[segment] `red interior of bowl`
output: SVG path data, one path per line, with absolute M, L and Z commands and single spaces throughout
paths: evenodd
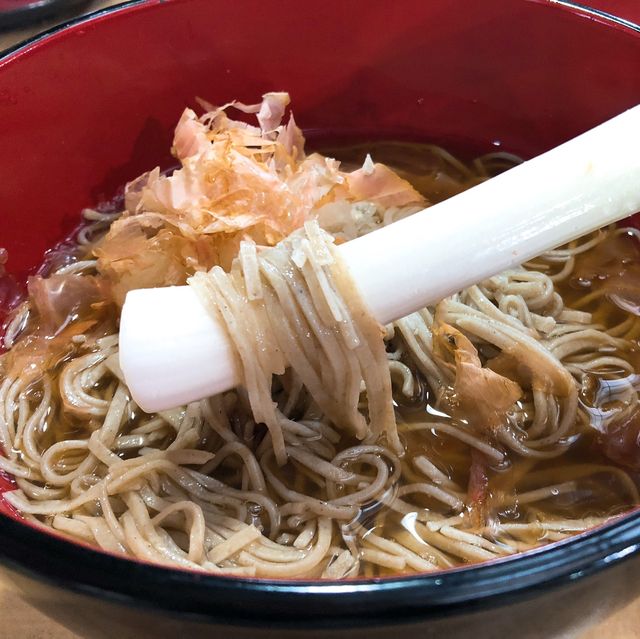
M 204 0 L 147 0 L 96 17 L 20 49 L 0 62 L 0 176 L 3 233 L 0 244 L 9 251 L 8 269 L 20 280 L 41 261 L 44 252 L 77 225 L 81 208 L 112 199 L 127 180 L 158 164 L 167 166 L 173 127 L 185 105 L 193 106 L 196 95 L 218 104 L 234 98 L 254 102 L 267 90 L 289 90 L 297 120 L 306 130 L 374 137 L 412 137 L 437 141 L 459 150 L 499 148 L 532 156 L 636 104 L 640 95 L 640 34 L 540 0 L 502 0 L 429 2 L 409 0 L 399 3 L 329 0 L 304 6 L 295 0 L 227 2 Z

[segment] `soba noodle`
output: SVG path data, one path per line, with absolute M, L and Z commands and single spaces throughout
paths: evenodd
M 176 204 L 176 192 L 169 194 L 174 210 L 158 194 L 170 184 L 157 171 L 128 186 L 126 212 L 84 211 L 85 223 L 73 242 L 49 255 L 44 275 L 29 282 L 30 298 L 14 311 L 5 331 L 0 392 L 0 468 L 15 478 L 16 489 L 3 496 L 24 518 L 104 550 L 168 565 L 240 576 L 335 579 L 428 571 L 510 555 L 587 530 L 638 503 L 637 463 L 617 444 L 639 408 L 634 362 L 639 329 L 637 317 L 610 302 L 627 294 L 594 285 L 588 260 L 615 242 L 636 242 L 626 229 L 608 228 L 489 279 L 383 328 L 369 316 L 333 246 L 425 208 L 424 196 L 435 202 L 510 167 L 519 160 L 501 152 L 465 164 L 438 147 L 390 143 L 335 149 L 349 166 L 369 151 L 396 167 L 392 188 L 358 199 L 340 192 L 352 178 L 323 156 L 304 156 L 296 123 L 280 126 L 286 99 L 270 93 L 261 105 L 235 105 L 246 113 L 258 112 L 260 130 L 227 119 L 224 106 L 201 117 L 183 116 L 174 143 L 185 186 L 193 183 L 197 164 L 214 160 L 190 151 L 243 141 L 235 162 L 255 161 L 290 184 L 303 179 L 298 167 L 313 158 L 315 198 L 294 200 L 289 191 L 279 191 L 278 207 L 287 199 L 290 215 L 221 230 L 215 225 L 236 223 L 239 217 L 218 218 L 208 209 Z M 139 286 L 190 282 L 208 311 L 224 323 L 236 349 L 244 383 L 236 390 L 155 415 L 146 415 L 133 403 L 118 365 L 117 306 L 137 273 Z M 128 241 L 149 251 L 150 265 L 122 270 Z M 228 166 L 216 165 L 217 180 L 226 184 L 216 198 L 238 198 Z M 363 176 L 382 171 L 366 157 Z M 245 192 L 242 212 L 254 206 Z M 571 284 L 578 278 L 585 292 Z

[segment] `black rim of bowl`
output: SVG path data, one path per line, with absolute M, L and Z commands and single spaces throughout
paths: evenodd
M 527 598 L 599 572 L 640 553 L 640 510 L 636 510 L 605 525 L 559 542 L 510 557 L 445 571 L 380 579 L 344 581 L 297 581 L 231 577 L 159 566 L 102 552 L 0 514 L 0 563 L 21 574 L 75 592 L 117 603 L 188 615 L 190 619 L 247 626 L 268 622 L 271 627 L 304 625 L 317 627 L 332 626 L 396 624 L 453 614 L 463 609 L 466 613 Z M 17 53 L 54 34 L 102 16 L 158 3 L 153 0 L 131 0 L 62 23 L 0 53 L 0 65 Z M 622 27 L 640 33 L 640 26 L 629 21 L 569 0 L 547 0 L 549 4 L 603 20 L 611 26 Z
M 598 529 L 522 554 L 481 564 L 438 572 L 370 580 L 336 581 L 294 581 L 230 577 L 164 567 L 102 552 L 0 515 L 0 563 L 19 573 L 72 591 L 122 604 L 187 615 L 191 618 L 241 626 L 268 624 L 272 627 L 294 627 L 302 623 L 307 627 L 398 624 L 506 605 L 588 577 L 637 554 L 640 550 L 640 511 L 636 511 Z

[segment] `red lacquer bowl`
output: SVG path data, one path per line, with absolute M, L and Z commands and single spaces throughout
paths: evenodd
M 158 164 L 168 166 L 172 129 L 183 108 L 199 95 L 216 104 L 234 98 L 252 102 L 269 89 L 290 91 L 297 119 L 312 135 L 429 139 L 464 153 L 501 148 L 530 157 L 640 102 L 640 29 L 564 0 L 401 0 L 331 0 L 303 3 L 292 0 L 138 0 L 84 19 L 18 47 L 0 60 L 0 245 L 9 250 L 8 269 L 20 280 L 42 260 L 43 252 L 77 225 L 81 208 L 112 199 L 127 180 Z M 308 583 L 222 578 L 156 567 L 103 554 L 39 531 L 5 509 L 0 516 L 0 561 L 13 584 L 34 604 L 85 636 L 108 637 L 292 636 L 285 633 L 314 628 L 314 635 L 383 637 L 397 632 L 424 637 L 549 637 L 579 626 L 640 593 L 639 566 L 640 514 L 636 513 L 571 540 L 513 558 L 432 575 L 345 583 Z M 636 0 L 614 2 L 622 15 L 632 16 Z

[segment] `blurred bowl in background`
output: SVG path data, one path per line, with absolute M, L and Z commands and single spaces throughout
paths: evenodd
M 67 15 L 72 11 L 80 9 L 84 5 L 89 4 L 90 0 L 0 0 L 0 30 L 10 29 L 25 26 L 32 24 L 36 21 L 49 19 L 62 14 Z

